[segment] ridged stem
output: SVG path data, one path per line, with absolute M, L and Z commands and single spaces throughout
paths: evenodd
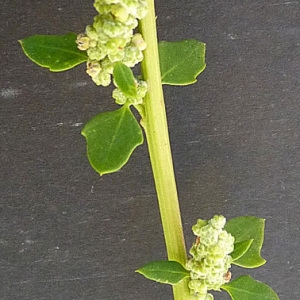
M 178 261 L 184 266 L 186 262 L 186 252 L 179 205 L 175 178 L 170 145 L 168 129 L 164 99 L 162 87 L 159 60 L 154 0 L 147 0 L 149 10 L 147 15 L 140 23 L 139 29 L 147 44 L 147 48 L 144 52 L 144 58 L 142 62 L 142 71 L 143 79 L 147 81 L 148 85 L 148 92 L 145 98 L 145 114 L 142 121 L 145 129 L 150 157 L 156 189 L 167 251 L 168 259 Z M 179 300 L 193 299 L 190 295 L 186 279 L 173 287 L 174 299 Z

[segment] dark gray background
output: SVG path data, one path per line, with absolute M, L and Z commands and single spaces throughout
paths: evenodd
M 1 0 L 0 37 L 1 69 L 0 74 L 1 128 L 0 271 L 0 300 L 49 300 L 172 299 L 171 288 L 145 280 L 133 271 L 147 262 L 166 258 L 164 242 L 146 145 L 137 148 L 128 164 L 118 173 L 99 177 L 88 164 L 85 154 L 85 142 L 80 132 L 84 124 L 95 114 L 117 108 L 111 98 L 111 88 L 97 88 L 85 73 L 84 65 L 63 73 L 52 73 L 33 64 L 23 54 L 17 41 L 33 34 L 61 34 L 71 31 L 81 33 L 96 13 L 90 1 L 31 1 Z M 164 87 L 173 153 L 185 233 L 188 246 L 192 241 L 191 225 L 199 218 L 209 218 L 218 212 L 230 218 L 241 215 L 254 215 L 266 218 L 266 237 L 262 253 L 268 263 L 260 269 L 250 270 L 250 274 L 272 286 L 282 300 L 299 299 L 299 257 L 300 143 L 299 139 L 300 91 L 299 87 L 300 67 L 300 1 L 269 0 L 263 1 L 156 0 L 159 39 L 172 41 L 188 38 L 195 38 L 207 43 L 207 68 L 194 85 L 185 87 Z M 245 269 L 233 268 L 233 277 L 247 273 Z M 230 299 L 223 291 L 215 299 Z

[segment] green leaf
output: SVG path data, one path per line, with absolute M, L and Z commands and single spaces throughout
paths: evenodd
M 49 71 L 57 72 L 64 71 L 70 69 L 83 62 L 87 61 L 87 56 L 85 52 L 81 51 L 77 48 L 76 40 L 77 36 L 75 33 L 69 33 L 64 35 L 35 35 L 24 39 L 19 41 L 24 52 L 31 60 L 40 66 L 51 69 Z
M 87 144 L 87 152 L 90 163 L 95 170 L 101 175 L 114 172 L 120 169 L 124 165 L 125 165 L 133 151 L 137 146 L 143 143 L 143 136 L 141 128 L 131 111 L 128 104 L 123 106 L 123 107 L 115 111 L 100 114 L 91 119 L 84 127 L 81 134 L 86 138 Z
M 261 282 L 255 280 L 249 276 L 241 276 L 229 283 L 221 286 L 223 290 L 227 291 L 233 300 L 279 300 L 279 298 L 275 292 L 267 285 Z
M 135 79 L 131 69 L 122 63 L 121 62 L 117 62 L 114 66 L 113 74 L 115 83 L 117 86 L 125 95 L 129 97 L 136 98 L 137 96 L 137 88 Z
M 265 219 L 259 218 L 252 216 L 244 216 L 242 217 L 238 217 L 230 220 L 225 224 L 225 229 L 235 237 L 235 242 L 241 242 L 253 239 L 253 242 L 250 246 L 247 252 L 242 256 L 232 263 L 245 268 L 255 268 L 265 264 L 266 260 L 262 258 L 260 254 L 263 243 L 264 237 L 264 229 Z
M 141 268 L 135 271 L 149 279 L 161 283 L 169 284 L 174 285 L 178 283 L 185 278 L 190 276 L 190 272 L 185 269 L 181 264 L 175 261 L 156 261 L 148 263 Z
M 162 82 L 163 84 L 176 85 L 186 85 L 191 84 L 196 82 L 196 77 L 204 70 L 206 66 L 205 61 L 205 44 L 194 39 L 190 39 L 177 42 L 169 42 L 163 41 L 159 43 L 160 68 L 161 72 Z
M 250 240 L 248 240 L 240 242 L 236 242 L 234 245 L 234 250 L 230 255 L 234 261 L 235 260 L 236 260 L 243 256 L 249 249 L 254 240 L 252 239 Z

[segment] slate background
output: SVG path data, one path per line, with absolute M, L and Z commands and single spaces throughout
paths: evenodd
M 147 281 L 133 271 L 145 263 L 166 257 L 160 220 L 146 146 L 138 147 L 128 164 L 118 173 L 99 178 L 89 165 L 85 156 L 85 142 L 80 133 L 84 123 L 97 113 L 117 108 L 110 97 L 111 89 L 97 88 L 86 75 L 84 64 L 68 72 L 54 74 L 31 63 L 23 54 L 17 40 L 35 34 L 62 34 L 69 31 L 82 32 L 95 14 L 91 1 L 30 1 L 4 0 L 1 4 L 0 33 L 1 171 L 0 228 L 0 300 L 49 300 L 172 299 L 170 287 Z M 194 85 L 185 87 L 165 87 L 165 95 L 186 240 L 189 245 L 193 238 L 190 228 L 198 217 L 209 218 L 219 212 L 230 218 L 241 215 L 255 215 L 266 218 L 266 237 L 262 253 L 268 263 L 262 268 L 249 271 L 254 277 L 272 286 L 282 300 L 300 299 L 299 282 L 300 277 L 299 248 L 300 151 L 299 130 L 300 99 L 299 95 L 300 59 L 300 1 L 269 0 L 260 1 L 156 0 L 159 39 L 172 41 L 188 38 L 196 38 L 207 43 L 207 68 Z M 234 277 L 247 272 L 234 267 Z M 223 291 L 215 299 L 230 299 Z

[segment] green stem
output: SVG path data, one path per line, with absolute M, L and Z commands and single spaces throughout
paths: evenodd
M 149 10 L 147 15 L 140 23 L 140 30 L 147 44 L 147 48 L 144 52 L 144 58 L 142 62 L 142 72 L 144 80 L 148 82 L 148 92 L 145 98 L 145 116 L 142 121 L 145 129 L 150 157 L 157 194 L 168 257 L 169 260 L 174 260 L 179 262 L 184 266 L 186 262 L 186 252 L 179 205 L 171 153 L 167 121 L 160 73 L 158 47 L 155 16 L 154 0 L 147 0 Z M 179 300 L 192 299 L 190 295 L 186 280 L 173 287 L 174 299 Z

